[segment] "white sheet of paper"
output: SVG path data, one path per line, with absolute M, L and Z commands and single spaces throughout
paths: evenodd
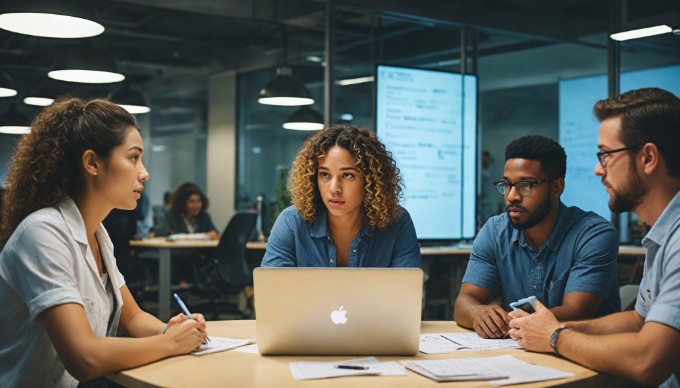
M 404 369 L 398 362 L 381 362 L 373 357 L 362 358 L 330 362 L 290 362 L 291 373 L 296 380 L 320 379 L 351 376 L 370 375 L 392 376 L 401 375 L 407 375 Z M 336 366 L 340 364 L 353 365 L 364 365 L 370 368 L 365 370 L 341 369 Z
M 490 381 L 489 384 L 498 386 L 505 385 L 520 384 L 532 382 L 551 380 L 572 377 L 574 374 L 538 365 L 531 364 L 517 359 L 508 355 L 489 358 L 489 365 L 493 365 L 496 370 L 501 370 L 509 373 L 509 378 Z
M 478 358 L 460 358 L 437 360 L 403 360 L 399 362 L 418 373 L 437 381 L 487 380 L 489 384 L 498 386 L 550 380 L 571 377 L 575 376 L 573 374 L 554 369 L 527 363 L 508 355 L 494 357 Z M 499 375 L 505 377 L 498 379 Z
M 421 334 L 419 342 L 419 351 L 423 353 L 430 354 L 437 354 L 448 353 L 453 352 L 463 347 L 450 340 L 441 334 Z
M 241 346 L 233 350 L 235 351 L 249 353 L 256 354 L 260 354 L 259 351 L 258 347 L 256 343 L 253 343 L 253 344 Z
M 251 339 L 235 339 L 223 337 L 218 337 L 210 336 L 210 341 L 203 345 L 198 349 L 190 353 L 193 355 L 200 356 L 217 352 L 225 351 L 240 347 L 251 343 L 254 341 Z
M 463 348 L 474 350 L 486 350 L 503 349 L 522 348 L 516 341 L 510 338 L 506 339 L 489 339 L 481 338 L 477 333 L 443 333 L 442 336 L 458 344 Z

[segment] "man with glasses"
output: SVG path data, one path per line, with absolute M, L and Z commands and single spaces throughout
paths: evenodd
M 550 308 L 556 316 L 563 320 L 571 320 L 592 318 L 620 311 L 620 303 L 617 273 L 618 241 L 616 231 L 608 221 L 592 212 L 586 212 L 576 207 L 567 207 L 559 200 L 565 186 L 566 158 L 564 150 L 557 142 L 546 137 L 533 135 L 518 138 L 508 145 L 505 151 L 504 177 L 494 183 L 505 200 L 506 212 L 490 218 L 481 229 L 475 240 L 459 295 L 455 303 L 454 316 L 459 325 L 474 329 L 482 338 L 502 338 L 507 336 L 510 318 L 508 312 L 510 303 L 533 295 Z M 493 304 L 494 293 L 500 293 L 502 305 Z
M 628 311 L 588 321 L 559 323 L 559 319 L 539 303 L 535 314 L 527 315 L 512 313 L 510 336 L 519 340 L 520 345 L 530 350 L 544 352 L 553 352 L 593 369 L 629 378 L 645 386 L 680 387 L 680 256 L 680 99 L 667 91 L 655 88 L 643 88 L 600 101 L 595 106 L 595 114 L 601 122 L 598 141 L 598 160 L 594 172 L 600 176 L 609 196 L 609 208 L 615 212 L 633 211 L 651 228 L 642 241 L 646 254 L 643 276 L 634 311 Z

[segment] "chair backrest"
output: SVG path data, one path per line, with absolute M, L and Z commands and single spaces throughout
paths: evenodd
M 621 309 L 623 311 L 629 310 L 634 308 L 636 301 L 637 296 L 639 289 L 639 285 L 629 284 L 620 287 L 620 291 Z
M 248 238 L 252 235 L 255 228 L 258 214 L 254 211 L 239 211 L 232 217 L 222 235 L 215 252 L 215 256 L 221 278 L 228 284 L 234 286 L 241 287 L 252 283 L 252 275 L 246 260 L 246 245 Z

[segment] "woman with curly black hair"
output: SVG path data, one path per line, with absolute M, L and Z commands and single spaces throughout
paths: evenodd
M 421 267 L 420 251 L 414 226 L 409 214 L 398 202 L 402 191 L 402 184 L 398 168 L 390 153 L 372 132 L 360 128 L 334 124 L 307 139 L 294 160 L 289 179 L 292 206 L 284 210 L 276 220 L 269 238 L 262 266 L 269 267 L 299 266 L 304 267 Z
M 189 353 L 204 343 L 206 324 L 202 315 L 194 313 L 193 320 L 178 314 L 166 324 L 139 309 L 116 265 L 111 240 L 101 223 L 112 209 L 134 210 L 149 175 L 142 162 L 143 142 L 134 117 L 119 106 L 106 100 L 83 101 L 74 97 L 57 100 L 38 114 L 31 125 L 31 131 L 19 141 L 9 166 L 0 232 L 0 320 L 0 380 L 5 387 L 43 386 L 75 387 L 79 381 L 88 381 L 112 372 L 139 366 L 170 356 Z M 119 328 L 133 338 L 116 338 Z

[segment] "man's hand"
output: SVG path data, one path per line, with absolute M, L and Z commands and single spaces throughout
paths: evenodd
M 535 307 L 537 308 L 535 313 L 520 317 L 514 317 L 509 324 L 511 328 L 509 332 L 510 337 L 518 341 L 519 345 L 528 350 L 539 352 L 552 352 L 549 343 L 551 334 L 559 327 L 562 326 L 549 309 L 544 306 L 541 302 L 537 301 Z
M 507 337 L 509 328 L 508 323 L 510 319 L 507 312 L 499 305 L 484 305 L 478 307 L 474 313 L 473 324 L 473 328 L 478 335 L 483 338 L 495 339 L 496 338 L 503 338 Z

